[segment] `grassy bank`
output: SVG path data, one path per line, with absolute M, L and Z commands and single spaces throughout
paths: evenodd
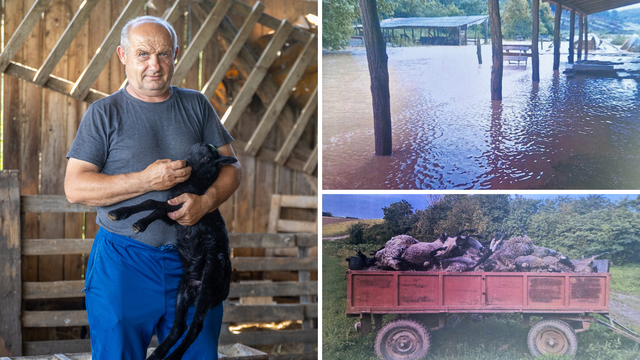
M 493 316 L 477 322 L 468 317 L 455 318 L 446 328 L 431 333 L 431 348 L 429 358 L 436 359 L 466 360 L 477 359 L 534 359 L 530 356 L 526 343 L 529 328 L 521 323 L 521 317 L 517 315 Z M 322 309 L 323 323 L 322 339 L 323 343 L 323 359 L 366 360 L 376 360 L 374 349 L 375 333 L 362 335 L 353 329 L 358 318 L 347 318 L 344 314 L 346 306 L 346 281 L 344 274 L 346 267 L 345 257 L 354 255 L 353 246 L 340 241 L 323 243 L 323 305 Z M 623 360 L 640 359 L 640 348 L 636 343 L 618 335 L 594 323 L 590 330 L 577 334 L 579 347 L 576 359 L 616 359 Z M 637 291 L 637 285 L 630 280 L 640 272 L 640 267 L 613 268 L 615 286 L 628 291 Z M 361 245 L 360 249 L 367 252 L 377 249 L 377 245 Z M 385 316 L 384 323 L 392 320 L 392 316 Z M 545 359 L 564 359 L 561 357 L 546 357 Z M 617 282 L 618 276 L 622 282 Z
M 626 266 L 612 267 L 609 272 L 612 274 L 611 291 L 617 292 L 630 295 L 634 295 L 640 297 L 640 265 L 624 265 Z
M 349 221 L 331 224 L 325 225 L 322 226 L 322 237 L 331 237 L 345 235 L 349 233 L 349 229 L 354 223 L 361 222 L 370 225 L 380 224 L 385 220 L 381 219 L 367 219 L 363 220 L 359 219 L 357 220 Z

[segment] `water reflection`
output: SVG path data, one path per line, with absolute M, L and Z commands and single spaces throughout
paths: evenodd
M 491 102 L 490 97 L 490 46 L 483 46 L 484 65 L 478 65 L 474 46 L 462 47 L 388 48 L 393 130 L 393 156 L 374 157 L 373 120 L 368 71 L 365 50 L 323 55 L 323 189 L 464 189 L 477 188 L 638 189 L 640 184 L 640 85 L 634 76 L 640 69 L 639 58 L 618 56 L 599 59 L 624 62 L 622 78 L 610 78 L 570 76 L 552 71 L 553 57 L 545 54 L 540 57 L 540 83 L 534 86 L 531 81 L 531 66 L 504 66 L 503 102 Z M 590 60 L 598 59 L 590 54 Z

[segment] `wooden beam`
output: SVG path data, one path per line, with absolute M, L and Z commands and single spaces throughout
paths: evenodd
M 303 171 L 309 174 L 313 173 L 313 172 L 317 165 L 318 157 L 318 144 L 317 142 L 309 158 L 305 164 L 303 168 Z
M 5 71 L 13 58 L 22 45 L 33 28 L 41 17 L 43 12 L 48 9 L 51 0 L 37 0 L 31 8 L 28 13 L 18 27 L 9 41 L 5 46 L 3 51 L 0 55 L 0 73 L 5 72 Z
M 0 308 L 0 356 L 22 356 L 22 342 L 20 318 L 22 291 L 21 293 L 20 218 L 19 178 L 17 170 L 9 170 L 0 172 L 0 263 L 2 267 L 2 276 L 0 276 L 0 297 L 2 304 Z
M 66 298 L 84 297 L 84 292 L 82 292 L 84 285 L 84 280 L 76 280 L 72 281 L 63 281 L 41 282 L 24 282 L 22 286 L 23 295 L 23 299 L 43 299 Z
M 225 74 L 241 50 L 254 28 L 258 20 L 262 14 L 265 8 L 264 4 L 258 1 L 255 4 L 252 10 L 223 56 L 216 68 L 207 82 L 203 87 L 202 92 L 207 98 L 211 98 L 214 94 L 217 87 L 224 78 Z
M 42 341 L 28 341 L 23 343 L 24 355 L 29 356 L 33 355 L 54 354 L 59 354 L 64 352 L 71 353 L 78 353 L 89 352 L 86 357 L 78 355 L 73 357 L 74 360 L 91 360 L 91 339 L 82 339 L 80 340 L 64 340 Z M 31 360 L 36 360 L 32 358 Z
M 561 4 L 557 2 L 555 11 L 554 34 L 554 54 L 553 71 L 559 71 L 560 61 L 560 27 L 562 8 Z
M 316 196 L 289 195 L 281 195 L 280 207 L 293 208 L 314 209 L 318 209 L 318 200 Z
M 5 74 L 33 83 L 34 78 L 37 70 L 21 64 L 12 61 L 6 69 Z M 44 87 L 51 90 L 61 93 L 68 96 L 72 96 L 70 93 L 73 86 L 73 82 L 49 74 L 49 78 L 45 83 Z M 108 94 L 92 89 L 90 89 L 89 94 L 85 97 L 84 102 L 91 103 L 97 100 L 108 96 Z
M 71 311 L 26 311 L 22 313 L 22 327 L 59 327 L 82 326 L 87 326 L 88 324 L 86 310 L 75 310 Z
M 180 86 L 180 85 L 184 79 L 194 63 L 198 58 L 199 54 L 204 48 L 222 21 L 232 4 L 231 0 L 218 0 L 216 4 L 207 17 L 184 54 L 179 61 L 175 69 L 172 81 L 172 86 Z
M 292 232 L 313 233 L 317 233 L 317 224 L 314 222 L 303 221 L 289 220 L 284 220 L 280 219 L 278 222 L 278 230 L 285 232 Z
M 296 60 L 292 68 L 282 84 L 278 92 L 266 111 L 263 117 L 257 126 L 245 148 L 245 152 L 255 156 L 261 147 L 276 121 L 282 110 L 292 93 L 294 88 L 308 67 L 314 60 L 317 62 L 317 37 L 311 36 L 301 53 Z
M 292 258 L 262 257 L 263 258 L 251 257 L 239 257 L 237 258 L 232 258 L 232 266 L 234 270 L 241 271 L 288 271 L 311 270 L 318 270 L 318 258 L 306 258 L 302 259 Z
M 250 346 L 290 343 L 300 343 L 313 341 L 318 339 L 318 332 L 316 328 L 311 330 L 282 330 L 276 331 L 246 332 L 238 334 L 220 334 L 220 344 L 241 343 Z M 295 359 L 300 359 L 301 354 L 296 354 Z
M 588 58 L 589 46 L 588 27 L 588 16 L 584 16 L 584 43 L 585 41 L 584 48 L 584 59 L 587 60 Z
M 73 86 L 70 92 L 71 96 L 79 100 L 84 100 L 87 96 L 91 87 L 102 71 L 110 59 L 120 42 L 120 34 L 123 27 L 130 19 L 135 17 L 142 8 L 145 2 L 144 0 L 130 0 L 126 7 L 112 27 L 109 33 L 93 57 L 88 65 Z
M 227 130 L 231 131 L 239 120 L 246 107 L 250 102 L 255 92 L 267 73 L 268 70 L 293 29 L 293 26 L 286 19 L 281 22 L 280 26 L 276 31 L 266 48 L 265 48 L 242 88 L 227 111 L 223 116 L 221 120 Z
M 575 57 L 574 50 L 575 26 L 575 10 L 571 8 L 570 15 L 570 27 L 569 44 L 569 48 L 568 63 L 573 65 Z
M 280 150 L 277 154 L 275 160 L 279 165 L 284 165 L 303 133 L 311 117 L 316 111 L 318 104 L 318 88 L 316 86 L 300 115 L 299 118 L 291 132 L 288 136 Z
M 495 101 L 498 100 L 502 100 L 502 88 L 503 66 L 502 34 L 501 29 L 501 22 L 499 6 L 499 0 L 488 0 L 488 5 L 489 9 L 492 47 L 492 58 L 491 81 L 491 99 Z
M 22 242 L 22 255 L 57 255 L 80 254 L 89 254 L 93 243 L 94 239 L 24 239 Z
M 276 305 L 249 305 L 227 306 L 224 309 L 223 322 L 235 322 L 239 323 L 246 322 L 256 323 L 271 322 L 277 322 L 291 320 L 302 320 L 306 317 L 317 317 L 317 304 L 280 304 Z
M 37 85 L 42 87 L 49 79 L 49 76 L 56 66 L 86 21 L 89 17 L 92 10 L 98 2 L 98 0 L 86 0 L 81 4 L 79 9 L 58 41 L 54 48 L 36 74 L 33 82 Z
M 584 17 L 583 15 L 579 15 L 579 27 L 578 44 L 577 55 L 577 59 L 579 62 L 582 58 L 583 41 L 584 23 Z
M 64 195 L 23 195 L 21 199 L 22 212 L 27 213 L 31 212 L 36 213 L 48 212 L 59 213 L 82 212 L 96 212 L 97 208 L 96 207 L 79 204 L 70 204 Z
M 539 82 L 540 78 L 539 71 L 539 52 L 538 48 L 539 32 L 539 27 L 540 23 L 539 16 L 539 8 L 540 0 L 532 0 L 532 48 L 531 46 L 532 54 L 532 82 Z

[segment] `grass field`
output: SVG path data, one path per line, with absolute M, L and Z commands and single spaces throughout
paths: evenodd
M 526 340 L 529 328 L 521 323 L 521 317 L 517 315 L 487 317 L 484 321 L 474 322 L 468 317 L 456 318 L 457 324 L 431 333 L 430 359 L 472 360 L 483 359 L 513 360 L 518 359 L 533 359 L 528 350 Z M 348 245 L 342 240 L 323 243 L 323 304 L 322 308 L 323 324 L 322 333 L 323 359 L 366 360 L 375 360 L 376 356 L 373 348 L 375 333 L 362 335 L 353 329 L 358 318 L 347 318 L 344 313 L 346 308 L 346 281 L 344 274 L 347 268 L 344 258 L 354 255 L 353 245 Z M 640 348 L 637 343 L 620 336 L 597 324 L 592 324 L 589 331 L 578 333 L 578 352 L 575 359 L 608 359 L 625 360 L 640 359 Z M 634 295 L 638 290 L 637 278 L 640 273 L 640 266 L 611 269 L 615 280 L 611 286 Z M 359 248 L 366 252 L 378 249 L 376 245 L 364 245 Z M 541 359 L 573 359 L 568 357 L 544 357 Z M 392 316 L 385 316 L 384 323 L 391 320 Z
M 379 224 L 383 222 L 383 219 L 368 219 L 364 220 L 360 219 L 355 219 L 324 225 L 324 218 L 323 220 L 322 233 L 322 237 L 332 237 L 336 236 L 345 235 L 349 233 L 348 231 L 350 226 L 357 222 L 361 222 L 370 225 Z

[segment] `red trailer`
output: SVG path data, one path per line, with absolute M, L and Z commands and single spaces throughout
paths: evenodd
M 576 332 L 587 330 L 591 322 L 598 321 L 638 341 L 637 334 L 629 334 L 610 319 L 611 325 L 594 318 L 589 314 L 600 314 L 607 316 L 609 308 L 610 273 L 585 274 L 563 273 L 436 272 L 400 271 L 362 271 L 348 270 L 347 275 L 347 316 L 360 316 L 363 329 L 370 329 L 372 314 L 379 326 L 383 314 L 404 314 L 409 316 L 388 323 L 379 330 L 375 342 L 376 353 L 380 359 L 421 359 L 429 353 L 429 331 L 444 327 L 446 315 L 457 313 L 522 313 L 527 321 L 531 315 L 540 316 L 544 319 L 532 326 L 528 336 L 529 349 L 534 356 L 546 354 L 575 354 L 577 349 Z

